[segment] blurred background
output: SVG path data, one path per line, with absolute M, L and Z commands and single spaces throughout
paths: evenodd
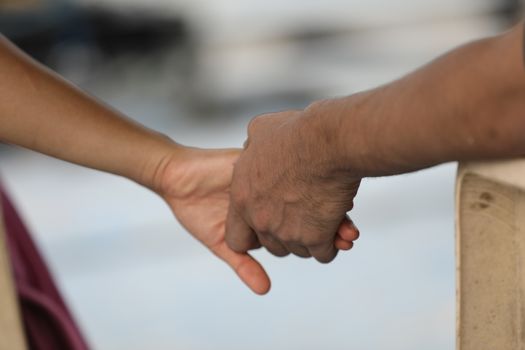
M 386 349 L 421 350 L 454 349 L 455 339 L 455 289 L 453 200 L 455 164 L 449 164 L 412 174 L 364 181 L 351 215 L 363 234 L 353 249 L 328 266 L 292 257 L 280 259 L 261 251 L 255 253 L 273 278 L 273 289 L 267 297 L 253 296 L 226 266 L 210 254 L 177 224 L 161 200 L 127 180 L 69 164 L 14 147 L 0 147 L 0 173 L 32 231 L 82 329 L 94 349 L 111 350 L 171 349 L 190 350 L 251 350 Z M 520 0 L 323 0 L 284 0 L 273 2 L 254 0 L 0 0 L 0 31 L 28 53 L 84 89 L 143 124 L 163 132 L 184 144 L 201 147 L 238 147 L 244 142 L 246 126 L 252 116 L 265 112 L 304 107 L 314 99 L 356 92 L 392 80 L 462 42 L 502 31 L 522 16 L 523 4 Z

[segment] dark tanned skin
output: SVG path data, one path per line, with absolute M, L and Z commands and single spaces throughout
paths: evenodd
M 245 252 L 258 241 L 276 255 L 282 256 L 291 252 L 300 256 L 312 256 L 322 262 L 330 262 L 338 250 L 350 246 L 352 238 L 336 233 L 338 226 L 352 206 L 361 178 L 405 173 L 451 161 L 494 159 L 525 155 L 525 102 L 524 27 L 522 23 L 506 33 L 467 44 L 452 51 L 410 74 L 387 85 L 346 97 L 315 102 L 303 111 L 288 111 L 257 117 L 250 123 L 247 146 L 235 166 L 226 239 L 230 247 L 239 252 Z

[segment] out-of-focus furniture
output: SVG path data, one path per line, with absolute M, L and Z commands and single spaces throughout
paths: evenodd
M 456 192 L 457 236 L 457 296 L 458 303 L 457 336 L 457 350 L 525 350 L 525 160 L 506 161 L 461 164 L 459 169 Z
M 7 249 L 6 240 L 3 223 L 0 209 L 0 350 L 23 350 L 27 348 L 25 342 L 19 310 L 18 303 L 15 293 Z

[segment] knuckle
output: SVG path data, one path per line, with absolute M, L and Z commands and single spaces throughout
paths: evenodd
M 281 257 L 287 256 L 290 252 L 288 250 L 278 239 L 271 235 L 258 233 L 259 239 L 262 245 L 272 254 L 276 256 Z
M 295 239 L 295 236 L 285 231 L 286 232 L 276 232 L 276 234 L 281 242 L 282 242 L 289 245 L 292 244 L 294 244 L 298 241 Z
M 255 212 L 252 216 L 252 223 L 254 227 L 253 227 L 257 232 L 261 233 L 265 233 L 269 231 L 271 220 L 271 215 L 269 211 L 263 209 Z
M 304 112 L 308 113 L 312 113 L 314 114 L 318 112 L 327 102 L 327 100 L 317 100 L 313 102 L 305 108 Z
M 290 253 L 287 251 L 279 249 L 280 250 L 273 250 L 275 251 L 271 253 L 278 257 L 285 257 L 289 255 Z
M 243 145 L 243 149 L 245 149 L 246 150 L 249 146 L 250 142 L 250 138 L 249 137 L 244 141 Z
M 335 254 L 327 254 L 329 255 L 325 255 L 315 256 L 315 257 L 318 262 L 323 264 L 327 264 L 333 261 L 335 257 Z
M 326 241 L 326 239 L 322 234 L 316 233 L 314 234 L 310 234 L 305 237 L 302 239 L 302 243 L 307 246 L 318 246 L 322 244 Z
M 246 205 L 249 195 L 248 191 L 243 187 L 235 187 L 237 188 L 232 188 L 232 190 L 231 195 L 230 193 L 232 203 L 235 207 L 237 209 L 243 208 Z
M 264 116 L 257 116 L 250 120 L 247 128 L 249 137 L 255 133 L 259 124 L 260 124 L 263 117 Z
M 299 257 L 303 258 L 307 258 L 311 257 L 310 253 L 304 248 L 300 247 L 294 247 L 291 251 L 293 254 Z
M 270 253 L 275 256 L 281 257 L 286 255 L 286 252 L 278 246 L 269 242 L 270 241 L 264 241 L 266 242 L 262 243 L 266 250 Z

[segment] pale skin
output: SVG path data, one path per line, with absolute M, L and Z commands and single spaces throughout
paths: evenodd
M 292 253 L 305 257 L 312 256 L 322 262 L 330 262 L 351 239 L 345 240 L 335 232 L 352 205 L 362 178 L 405 173 L 452 161 L 495 159 L 525 155 L 525 104 L 524 23 L 505 33 L 462 46 L 404 77 L 387 85 L 346 97 L 314 102 L 304 110 L 280 112 L 257 117 L 250 124 L 245 149 L 235 166 L 231 191 L 232 200 L 228 216 L 226 242 L 236 252 L 246 252 L 258 241 L 275 255 L 282 256 Z
M 136 123 L 84 93 L 26 56 L 0 35 L 0 140 L 34 150 L 63 160 L 126 177 L 156 192 L 163 198 L 186 229 L 216 255 L 227 263 L 254 292 L 264 294 L 270 287 L 270 281 L 262 266 L 248 254 L 234 252 L 224 243 L 224 226 L 229 199 L 229 188 L 233 164 L 239 155 L 239 150 L 233 149 L 215 150 L 204 150 L 185 147 L 176 143 L 167 137 Z
M 182 146 L 165 136 L 136 123 L 84 93 L 28 57 L 0 35 L 0 140 L 40 152 L 60 159 L 125 177 L 134 181 L 159 194 L 166 202 L 182 225 L 196 238 L 233 269 L 244 283 L 256 293 L 264 295 L 270 288 L 270 280 L 262 266 L 251 256 L 245 252 L 239 253 L 232 250 L 225 243 L 225 224 L 229 201 L 229 195 L 233 166 L 241 151 L 237 149 L 205 150 Z M 357 229 L 346 220 L 340 230 L 344 236 L 357 238 Z

